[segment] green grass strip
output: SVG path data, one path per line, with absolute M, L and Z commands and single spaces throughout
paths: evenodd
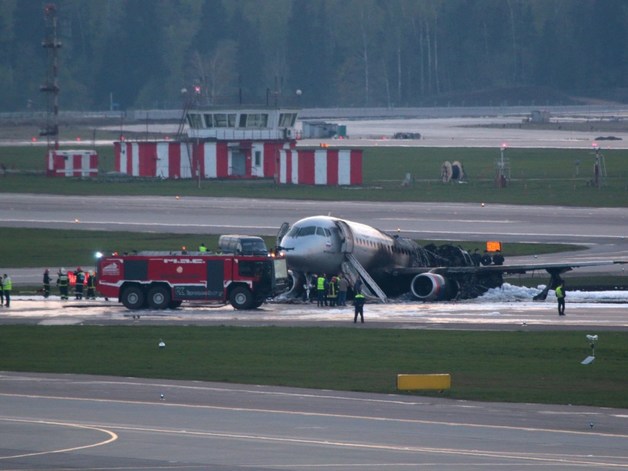
M 396 375 L 400 373 L 448 373 L 452 375 L 452 390 L 440 393 L 416 393 L 442 395 L 449 398 L 490 401 L 572 404 L 628 408 L 628 374 L 628 332 L 601 332 L 596 362 L 585 367 L 579 363 L 591 353 L 583 332 L 469 332 L 342 328 L 224 327 L 104 326 L 45 326 L 3 325 L 0 329 L 0 370 L 88 374 L 228 382 L 385 393 L 396 393 Z M 160 338 L 166 342 L 166 349 L 157 348 Z

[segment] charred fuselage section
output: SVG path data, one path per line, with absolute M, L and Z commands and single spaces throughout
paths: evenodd
M 462 248 L 451 244 L 419 246 L 413 240 L 396 235 L 392 236 L 367 225 L 327 216 L 315 216 L 298 221 L 282 238 L 279 245 L 285 251 L 289 267 L 292 271 L 294 294 L 299 294 L 308 283 L 308 278 L 315 274 L 328 276 L 342 274 L 351 280 L 361 277 L 367 286 L 374 281 L 389 298 L 410 292 L 417 299 L 425 301 L 461 299 L 475 297 L 489 289 L 501 285 L 503 277 L 497 272 L 478 270 L 480 262 Z

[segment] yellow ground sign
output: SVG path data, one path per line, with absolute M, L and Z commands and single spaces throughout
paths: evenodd
M 450 389 L 451 385 L 451 378 L 450 374 L 397 374 L 397 390 L 427 390 L 432 389 L 439 390 Z

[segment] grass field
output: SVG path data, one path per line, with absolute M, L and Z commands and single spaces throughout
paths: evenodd
M 507 154 L 511 164 L 511 180 L 506 188 L 496 188 L 494 181 L 496 160 L 499 156 L 498 149 L 385 148 L 373 147 L 364 149 L 363 172 L 363 185 L 358 187 L 337 187 L 278 185 L 269 180 L 247 181 L 204 180 L 199 184 L 194 180 L 121 179 L 108 176 L 107 172 L 113 170 L 113 150 L 111 146 L 97 148 L 100 156 L 101 177 L 95 179 L 61 178 L 48 178 L 43 175 L 45 150 L 41 147 L 0 147 L 0 162 L 9 169 L 0 186 L 0 191 L 66 194 L 112 195 L 141 195 L 232 196 L 255 198 L 268 198 L 375 201 L 468 202 L 613 207 L 624 207 L 628 205 L 628 150 L 604 150 L 607 174 L 602 187 L 591 186 L 594 154 L 589 150 L 537 149 L 508 149 Z M 446 160 L 458 160 L 462 162 L 468 177 L 465 183 L 444 184 L 439 180 L 441 163 Z M 413 183 L 406 187 L 400 185 L 407 172 L 413 176 Z
M 452 375 L 452 390 L 435 394 L 457 399 L 492 401 L 574 404 L 628 408 L 628 377 L 625 372 L 628 356 L 628 333 L 606 332 L 601 336 L 594 363 L 585 367 L 579 363 L 591 352 L 583 332 L 470 332 L 334 328 L 280 328 L 115 326 L 58 326 L 54 327 L 6 325 L 0 329 L 0 370 L 76 373 L 276 385 L 385 393 L 396 393 L 396 375 L 400 373 L 448 373 Z M 166 349 L 158 349 L 159 339 L 165 340 Z

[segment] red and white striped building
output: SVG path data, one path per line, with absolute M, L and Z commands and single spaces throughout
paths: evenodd
M 284 183 L 318 185 L 360 185 L 362 181 L 362 149 L 341 149 L 328 147 L 326 148 L 304 148 L 281 150 L 280 155 L 278 179 L 278 183 Z
M 98 174 L 98 155 L 96 151 L 92 150 L 49 150 L 47 158 L 47 175 L 55 177 L 96 177 Z
M 224 178 L 275 178 L 275 163 L 280 150 L 287 144 L 282 141 L 253 142 L 249 141 L 202 141 L 197 142 L 171 141 L 146 141 L 136 142 L 124 141 L 115 143 L 115 170 L 133 176 L 168 178 L 174 179 L 183 178 L 196 178 L 200 176 L 207 179 Z
M 188 139 L 181 141 L 121 141 L 115 143 L 115 170 L 132 176 L 144 177 L 221 179 L 228 178 L 273 178 L 277 183 L 321 185 L 360 185 L 362 181 L 362 149 L 314 148 L 297 148 L 294 129 L 297 113 L 293 110 L 269 109 L 189 111 L 187 115 L 188 127 Z

